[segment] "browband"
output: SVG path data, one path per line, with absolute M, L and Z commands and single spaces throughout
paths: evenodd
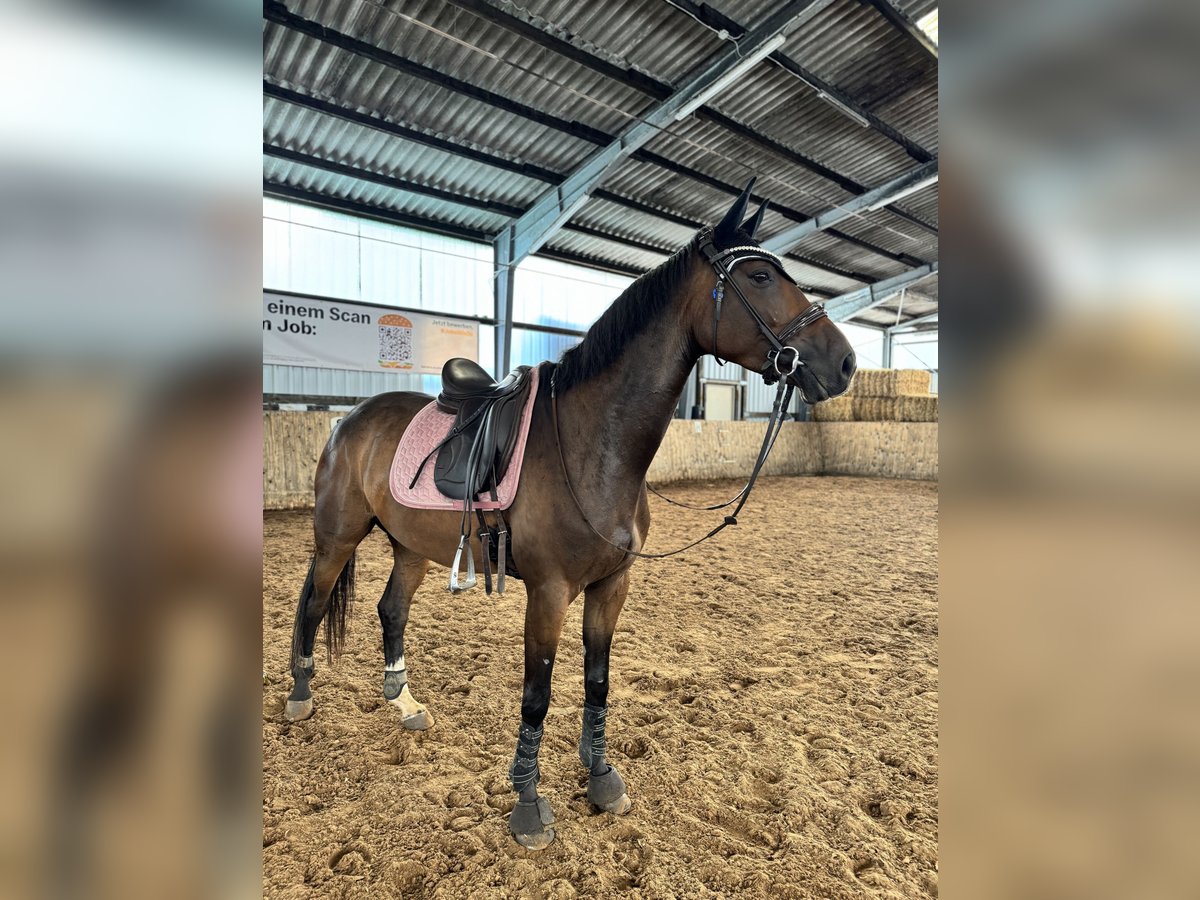
M 711 239 L 702 245 L 702 249 L 711 248 L 713 253 L 705 252 L 706 259 L 713 265 L 720 263 L 729 271 L 739 262 L 750 259 L 764 259 L 774 263 L 789 281 L 796 285 L 795 280 L 788 272 L 782 260 L 775 254 L 759 246 L 751 245 L 742 245 L 729 248 L 723 251 L 716 251 Z

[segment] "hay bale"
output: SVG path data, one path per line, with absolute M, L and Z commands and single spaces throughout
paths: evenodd
M 855 375 L 848 393 L 852 396 L 861 397 L 880 397 L 891 398 L 910 395 L 928 395 L 931 387 L 931 375 L 928 371 L 916 369 L 859 369 Z
M 854 420 L 853 398 L 846 396 L 839 397 L 817 403 L 813 407 L 812 412 L 814 421 L 831 422 L 849 422 Z
M 938 422 L 938 395 L 929 396 L 914 396 L 898 398 L 899 410 L 899 421 L 910 422 Z
M 853 397 L 854 420 L 866 422 L 889 421 L 898 421 L 899 410 L 897 398 L 867 396 L 867 397 Z

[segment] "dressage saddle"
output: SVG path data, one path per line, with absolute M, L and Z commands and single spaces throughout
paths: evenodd
M 469 501 L 486 492 L 493 492 L 507 471 L 517 440 L 522 412 L 530 380 L 530 366 L 519 367 L 498 383 L 477 363 L 465 358 L 453 358 L 444 363 L 442 374 L 443 388 L 436 401 L 441 410 L 455 415 L 455 423 L 437 451 L 433 480 L 441 493 L 455 499 Z

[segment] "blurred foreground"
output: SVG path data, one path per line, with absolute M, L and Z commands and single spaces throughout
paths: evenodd
M 941 15 L 947 55 L 941 78 L 947 163 L 941 184 L 944 275 L 942 479 L 942 887 L 948 895 L 978 897 L 1132 898 L 1197 896 L 1200 884 L 1191 860 L 1200 832 L 1194 812 L 1200 794 L 1200 308 L 1193 263 L 1200 238 L 1196 77 L 1200 14 L 1194 4 L 1121 4 L 1102 1 L 970 7 Z
M 4 324 L 0 329 L 0 501 L 0 565 L 4 574 L 5 713 L 0 746 L 0 897 L 252 897 L 259 892 L 258 708 L 253 696 L 260 676 L 261 434 L 257 308 L 260 285 L 258 27 L 253 8 L 239 22 L 230 4 L 203 4 L 203 11 L 165 5 L 123 5 L 116 10 L 48 3 L 0 9 L 0 243 Z

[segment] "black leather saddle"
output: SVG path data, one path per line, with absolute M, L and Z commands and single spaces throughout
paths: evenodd
M 434 473 L 435 484 L 441 493 L 457 500 L 472 500 L 487 492 L 493 492 L 507 471 L 517 440 L 522 412 L 530 382 L 530 366 L 519 367 L 498 383 L 477 363 L 464 358 L 454 358 L 445 363 L 442 373 L 443 388 L 437 399 L 439 409 L 456 415 L 455 423 L 437 451 Z

